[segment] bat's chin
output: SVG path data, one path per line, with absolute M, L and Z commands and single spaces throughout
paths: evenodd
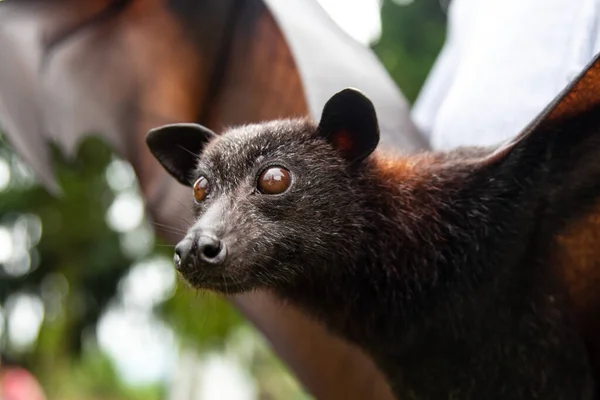
M 224 274 L 214 273 L 208 274 L 197 271 L 183 272 L 182 270 L 181 275 L 185 281 L 194 288 L 200 290 L 205 290 L 227 295 L 241 294 L 256 289 L 258 283 L 244 278 L 238 277 L 234 277 Z

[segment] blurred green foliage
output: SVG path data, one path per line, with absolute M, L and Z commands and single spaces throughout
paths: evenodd
M 398 5 L 399 1 L 384 0 L 381 15 L 382 25 L 382 33 L 381 38 L 373 47 L 375 52 L 398 85 L 410 103 L 414 102 L 442 46 L 445 39 L 446 19 L 446 8 L 441 0 L 423 0 L 401 1 L 402 5 Z
M 107 214 L 120 193 L 107 181 L 107 171 L 115 157 L 100 140 L 88 139 L 80 148 L 74 160 L 65 160 L 55 148 L 55 170 L 64 193 L 61 197 L 53 197 L 34 182 L 32 176 L 4 142 L 0 142 L 0 163 L 9 167 L 10 180 L 5 187 L 0 186 L 0 233 L 10 233 L 14 239 L 13 254 L 21 247 L 21 256 L 0 262 L 0 298 L 2 320 L 0 346 L 2 357 L 32 370 L 41 380 L 51 399 L 70 400 L 164 399 L 168 390 L 164 382 L 131 386 L 122 380 L 112 361 L 99 346 L 96 327 L 100 318 L 112 306 L 123 303 L 120 293 L 124 279 L 136 263 L 157 256 L 170 257 L 171 248 L 152 235 L 152 225 L 145 219 L 131 232 L 119 232 L 107 222 Z M 307 399 L 281 363 L 269 350 L 265 342 L 228 303 L 217 296 L 196 292 L 181 283 L 151 310 L 175 332 L 179 352 L 190 351 L 199 355 L 214 351 L 246 352 L 243 365 L 252 374 L 260 399 Z M 443 43 L 445 30 L 445 16 L 438 0 L 417 0 L 401 5 L 385 0 L 382 11 L 383 36 L 373 48 L 409 100 L 413 102 Z M 19 296 L 26 296 L 36 304 L 42 304 L 41 324 L 31 343 L 25 344 L 11 340 L 10 312 Z M 241 335 L 252 343 L 252 350 L 231 350 L 231 345 Z M 146 237 L 147 245 L 127 250 L 132 236 Z M 125 189 L 136 194 L 137 187 Z

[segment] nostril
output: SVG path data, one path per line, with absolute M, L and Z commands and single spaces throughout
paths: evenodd
M 221 262 L 225 259 L 226 251 L 224 245 L 221 241 L 215 238 L 208 236 L 201 236 L 199 240 L 199 252 L 201 257 L 204 261 L 209 263 L 216 264 Z
M 219 253 L 221 249 L 221 246 L 219 241 L 218 243 L 214 244 L 209 244 L 205 246 L 202 250 L 203 251 L 203 255 L 208 258 L 212 258 L 216 257 Z

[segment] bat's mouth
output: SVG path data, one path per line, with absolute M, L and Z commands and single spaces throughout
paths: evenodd
M 196 289 L 206 290 L 229 295 L 242 293 L 251 290 L 254 286 L 252 282 L 232 278 L 226 275 L 212 274 L 207 274 L 200 270 L 195 271 L 181 272 L 182 277 L 193 287 Z

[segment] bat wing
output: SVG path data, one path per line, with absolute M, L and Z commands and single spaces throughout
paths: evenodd
M 600 380 L 600 54 L 597 54 L 578 76 L 518 135 L 483 160 L 484 165 L 513 164 L 523 176 L 541 165 L 548 173 L 548 182 L 540 183 L 546 204 L 546 208 L 540 232 L 550 229 L 553 234 L 550 242 L 540 248 L 539 258 L 545 260 L 554 267 L 564 283 L 572 309 L 587 343 L 591 360 L 596 372 L 596 377 Z
M 12 8 L 4 5 L 0 8 L 0 52 L 3 56 L 2 65 L 0 69 L 0 119 L 0 126 L 5 132 L 9 132 L 11 142 L 23 158 L 33 169 L 37 175 L 46 186 L 54 192 L 58 189 L 49 168 L 50 163 L 47 146 L 42 134 L 40 115 L 39 92 L 36 81 L 39 75 L 35 69 L 38 62 L 33 51 L 28 52 L 16 41 L 10 39 L 19 33 L 13 31 L 17 24 L 19 15 L 13 12 Z M 26 41 L 31 38 L 21 32 L 22 36 L 21 40 Z M 30 39 L 27 47 L 34 45 Z M 12 18 L 16 19 L 13 23 Z
M 64 65 L 59 57 L 56 64 L 52 62 L 54 41 L 74 31 L 78 26 L 102 12 L 103 6 L 110 7 L 110 3 L 95 1 L 88 2 L 56 1 L 47 2 L 29 1 L 14 2 L 8 1 L 0 5 L 0 52 L 3 56 L 0 71 L 0 124 L 17 151 L 31 167 L 44 185 L 56 193 L 59 189 L 53 175 L 46 139 L 51 139 L 70 154 L 82 137 L 92 133 L 101 133 L 118 151 L 123 148 L 121 139 L 112 119 L 117 117 L 103 113 L 123 114 L 117 111 L 117 99 L 122 99 L 127 86 L 116 86 L 107 100 L 106 89 L 101 91 L 103 82 L 97 79 L 91 80 L 84 91 L 78 92 L 80 75 L 73 70 L 83 65 Z M 98 76 L 117 71 L 117 78 L 127 73 L 127 69 L 115 70 L 109 54 L 103 54 L 108 57 L 103 61 L 99 55 L 88 62 L 98 62 L 89 74 Z M 71 73 L 75 79 L 68 79 Z
M 572 305 L 573 313 L 580 325 L 589 350 L 590 360 L 595 371 L 596 380 L 600 379 L 600 54 L 598 54 L 579 75 L 549 107 L 547 113 L 533 124 L 532 131 L 546 129 L 554 131 L 557 136 L 551 156 L 550 164 L 552 173 L 556 177 L 549 201 L 553 216 L 561 220 L 563 229 L 555 235 L 553 245 L 549 250 L 548 259 L 556 266 L 566 285 Z

